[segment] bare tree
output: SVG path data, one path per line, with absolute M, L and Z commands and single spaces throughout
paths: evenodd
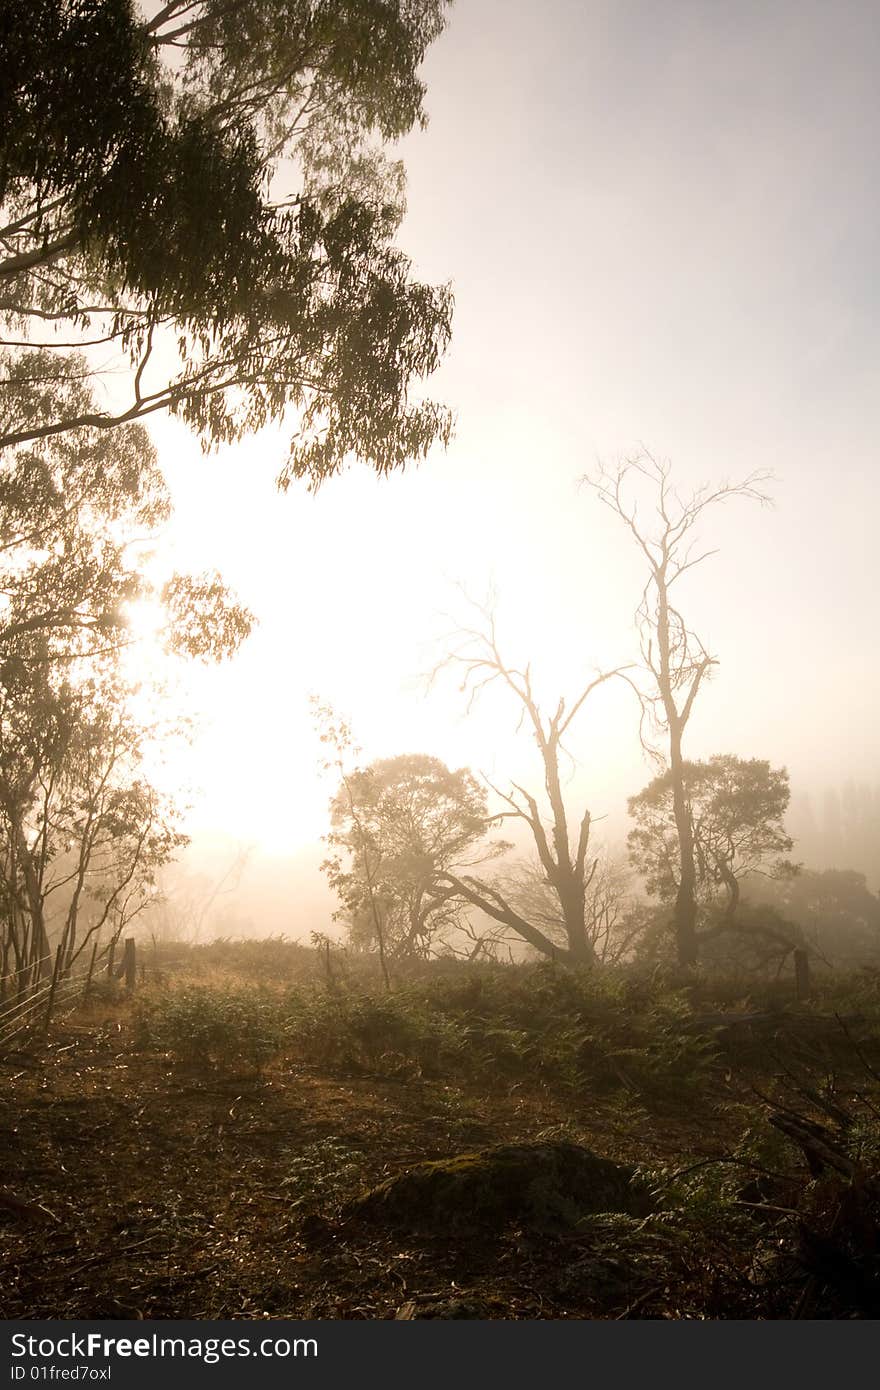
M 512 945 L 521 942 L 520 936 L 512 933 L 501 923 L 486 924 L 483 920 L 474 921 L 471 917 L 460 915 L 456 922 L 454 931 L 439 940 L 438 956 L 462 960 L 472 963 L 482 959 L 486 961 L 498 961 L 503 947 L 507 950 L 508 957 L 513 960 Z
M 582 480 L 625 525 L 647 562 L 648 574 L 636 612 L 646 682 L 630 682 L 640 698 L 642 714 L 640 732 L 643 747 L 661 768 L 668 767 L 672 783 L 674 814 L 680 862 L 679 880 L 672 919 L 679 963 L 691 967 L 697 960 L 697 879 L 693 830 L 685 785 L 683 739 L 700 687 L 717 660 L 687 624 L 677 604 L 677 586 L 682 577 L 717 551 L 700 549 L 696 529 L 708 510 L 735 497 L 769 503 L 763 487 L 771 475 L 756 472 L 739 482 L 704 485 L 683 497 L 671 482 L 671 464 L 646 452 Z M 646 489 L 652 503 L 643 515 L 639 510 L 639 492 Z M 656 739 L 667 740 L 667 749 L 660 753 Z
M 212 875 L 187 873 L 179 863 L 172 863 L 162 872 L 157 886 L 158 890 L 148 910 L 148 926 L 152 942 L 173 942 L 200 943 L 203 939 L 203 930 L 222 899 L 236 894 L 253 852 L 253 845 L 238 843 L 225 864 Z
M 545 956 L 578 964 L 596 964 L 597 957 L 587 921 L 587 891 L 596 871 L 596 860 L 589 857 L 592 818 L 589 809 L 583 812 L 572 835 L 562 788 L 559 757 L 564 753 L 563 740 L 592 692 L 626 668 L 596 674 L 569 703 L 562 695 L 551 715 L 544 713 L 534 691 L 530 664 L 521 669 L 508 664 L 499 648 L 493 609 L 473 604 L 480 616 L 480 626 L 458 630 L 458 644 L 436 668 L 452 666 L 462 671 L 462 688 L 469 691 L 469 707 L 485 688 L 497 682 L 506 687 L 520 707 L 521 722 L 531 728 L 542 761 L 545 793 L 550 816 L 543 817 L 536 797 L 516 783 L 507 794 L 492 786 L 507 808 L 496 819 L 520 819 L 528 826 L 546 881 L 558 901 L 564 932 L 563 948 L 544 930 L 517 910 L 497 883 L 490 884 L 471 876 L 444 875 L 447 883 L 492 919 L 510 929 Z
M 628 958 L 636 951 L 646 928 L 645 914 L 632 891 L 631 873 L 622 861 L 600 848 L 594 856 L 585 896 L 585 925 L 598 965 L 615 965 Z M 539 927 L 552 939 L 562 943 L 566 942 L 566 930 L 558 898 L 549 883 L 542 865 L 536 858 L 514 864 L 508 874 L 496 885 L 520 914 Z

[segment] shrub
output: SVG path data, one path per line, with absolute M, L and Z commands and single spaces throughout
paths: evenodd
M 326 987 L 317 981 L 293 985 L 284 992 L 222 983 L 191 985 L 171 990 L 141 1006 L 142 1039 L 186 1062 L 220 1065 L 247 1062 L 258 1068 L 286 1049 L 307 1064 L 323 1068 L 413 1077 L 531 1080 L 577 1095 L 620 1089 L 649 1100 L 699 1090 L 714 1065 L 714 1044 L 694 1031 L 690 1005 L 683 994 L 626 972 L 575 972 L 547 965 L 472 968 L 467 972 L 426 976 L 392 992 L 360 985 Z
M 277 997 L 255 989 L 214 988 L 202 986 L 187 986 L 158 994 L 139 1003 L 137 1019 L 139 1042 L 170 1054 L 179 1063 L 227 1068 L 245 1064 L 259 1071 L 284 1049 L 286 1038 L 286 1022 Z
M 467 1038 L 459 1025 L 426 1007 L 423 1001 L 408 992 L 373 994 L 362 992 L 333 993 L 317 990 L 291 992 L 287 999 L 291 1043 L 298 1055 L 309 1064 L 334 1068 L 439 1076 L 456 1070 Z
M 624 1088 L 646 1095 L 676 1094 L 703 1085 L 714 1059 L 714 1044 L 691 1029 L 691 1008 L 683 995 L 622 972 L 577 972 L 543 964 L 518 970 L 497 968 L 464 982 L 441 983 L 427 991 L 426 1000 L 433 1009 L 455 1019 L 467 1038 L 466 1060 L 472 1069 L 509 1076 L 531 1076 L 575 1091 Z

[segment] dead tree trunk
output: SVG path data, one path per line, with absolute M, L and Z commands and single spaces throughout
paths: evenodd
M 463 643 L 449 654 L 439 666 L 453 665 L 464 671 L 463 689 L 469 689 L 472 701 L 477 693 L 496 681 L 507 688 L 521 707 L 523 723 L 530 726 L 541 757 L 549 815 L 542 816 L 536 797 L 516 783 L 509 794 L 492 787 L 509 807 L 495 819 L 516 818 L 528 824 L 545 879 L 557 898 L 565 934 L 565 946 L 560 948 L 508 903 L 497 887 L 471 877 L 461 880 L 445 875 L 446 882 L 457 883 L 464 898 L 513 931 L 550 959 L 591 966 L 597 964 L 597 955 L 586 918 L 587 889 L 596 867 L 587 865 L 592 816 L 587 810 L 580 819 L 576 839 L 571 832 L 561 784 L 559 762 L 564 740 L 590 695 L 607 681 L 621 675 L 625 667 L 599 673 L 568 703 L 565 697 L 560 698 L 552 715 L 544 714 L 534 689 L 530 664 L 521 669 L 509 665 L 500 654 L 492 608 L 480 608 L 481 626 L 462 629 Z
M 688 497 L 682 497 L 672 483 L 670 464 L 646 453 L 625 462 L 612 472 L 601 469 L 596 477 L 583 479 L 627 527 L 647 563 L 648 576 L 636 612 L 647 684 L 635 687 L 641 706 L 643 747 L 657 760 L 665 762 L 645 728 L 668 735 L 668 762 L 673 788 L 673 805 L 679 852 L 679 879 L 672 922 L 679 965 L 690 968 L 697 961 L 696 902 L 696 872 L 693 828 L 684 785 L 683 736 L 704 677 L 715 661 L 686 622 L 670 596 L 673 587 L 683 576 L 715 552 L 695 553 L 694 529 L 709 508 L 736 496 L 768 501 L 758 486 L 767 475 L 755 474 L 739 483 L 698 488 Z M 638 497 L 629 493 L 630 484 L 647 487 L 653 507 L 652 519 L 640 508 Z

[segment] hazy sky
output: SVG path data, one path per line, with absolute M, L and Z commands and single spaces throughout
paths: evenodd
M 645 445 L 671 461 L 683 487 L 769 468 L 776 476 L 773 510 L 738 501 L 707 519 L 704 538 L 722 551 L 692 578 L 685 611 L 722 662 L 689 731 L 692 756 L 729 751 L 787 764 L 797 790 L 879 777 L 876 550 L 880 196 L 876 176 L 880 10 L 875 3 L 665 1 L 461 0 L 425 66 L 430 127 L 402 145 L 409 174 L 409 210 L 400 237 L 422 278 L 453 282 L 457 304 L 453 348 L 429 390 L 457 411 L 455 444 L 416 471 L 381 482 L 359 469 L 310 496 L 300 486 L 279 497 L 272 486 L 285 452 L 274 433 L 205 461 L 182 429 L 167 420 L 152 428 L 177 498 L 176 544 L 190 566 L 217 565 L 260 617 L 261 627 L 233 665 L 193 680 L 194 695 L 211 714 L 186 773 L 200 787 L 191 826 L 291 850 L 320 836 L 329 786 L 319 781 L 306 697 L 313 690 L 351 716 L 368 757 L 422 749 L 502 778 L 535 771 L 528 739 L 514 737 L 516 711 L 499 698 L 468 719 L 453 681 L 427 696 L 416 680 L 437 654 L 431 643 L 463 609 L 455 580 L 479 597 L 494 582 L 504 646 L 513 661 L 532 660 L 548 696 L 575 689 L 581 675 L 630 657 L 641 570 L 623 529 L 576 485 L 581 473 Z M 622 836 L 626 796 L 646 782 L 631 701 L 622 690 L 589 706 L 571 748 L 584 762 L 571 791 Z

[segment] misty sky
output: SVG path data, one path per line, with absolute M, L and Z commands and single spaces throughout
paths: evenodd
M 880 199 L 876 177 L 880 9 L 872 3 L 573 0 L 461 0 L 425 66 L 430 127 L 402 144 L 410 190 L 401 241 L 424 279 L 453 282 L 457 304 L 453 348 L 429 390 L 457 411 L 454 446 L 408 474 L 381 482 L 359 469 L 310 496 L 299 485 L 281 498 L 272 487 L 285 447 L 274 431 L 205 461 L 184 430 L 168 420 L 151 427 L 178 503 L 174 539 L 188 566 L 218 565 L 262 623 L 233 666 L 192 678 L 193 699 L 211 712 L 186 773 L 198 794 L 191 827 L 293 851 L 320 836 L 330 785 L 319 780 L 306 696 L 313 690 L 351 716 L 367 757 L 424 750 L 499 778 L 537 776 L 528 739 L 515 737 L 516 711 L 499 697 L 467 718 L 453 680 L 427 695 L 417 678 L 437 658 L 435 639 L 466 614 L 455 581 L 480 598 L 494 584 L 503 644 L 512 661 L 532 660 L 548 699 L 635 653 L 631 616 L 643 579 L 625 532 L 576 482 L 585 471 L 644 446 L 671 460 L 682 486 L 772 469 L 774 509 L 738 501 L 707 519 L 704 538 L 721 549 L 687 590 L 686 614 L 722 662 L 688 733 L 692 757 L 728 751 L 788 765 L 797 792 L 880 778 L 875 533 L 880 497 L 876 456 Z M 625 833 L 625 799 L 651 776 L 638 749 L 634 703 L 622 688 L 589 705 L 572 746 L 582 765 L 570 788 L 574 805 L 588 802 L 612 839 Z

